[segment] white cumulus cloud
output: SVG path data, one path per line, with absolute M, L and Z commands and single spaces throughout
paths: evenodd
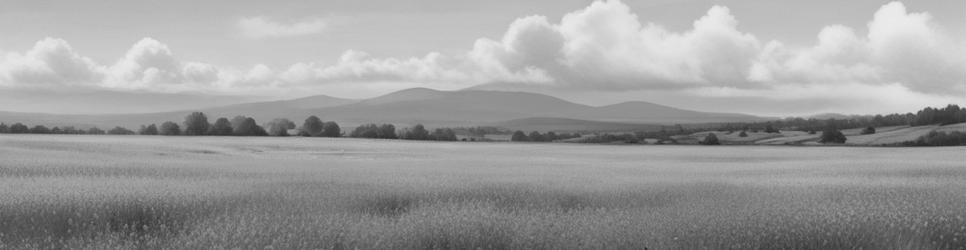
M 655 23 L 645 22 L 620 0 L 595 1 L 587 7 L 567 14 L 557 21 L 539 15 L 523 17 L 513 21 L 499 38 L 479 38 L 461 53 L 432 53 L 411 57 L 380 57 L 358 50 L 347 50 L 339 57 L 279 66 L 259 64 L 237 68 L 179 60 L 167 45 L 150 37 L 137 42 L 119 59 L 111 64 L 99 64 L 75 51 L 63 39 L 49 38 L 38 41 L 29 51 L 0 53 L 0 86 L 55 86 L 64 85 L 157 91 L 177 91 L 184 90 L 244 93 L 293 90 L 336 90 L 371 91 L 420 86 L 452 89 L 490 83 L 505 88 L 522 87 L 539 90 L 616 92 L 658 90 L 677 91 L 709 96 L 722 93 L 742 93 L 746 95 L 793 97 L 779 94 L 786 91 L 815 93 L 883 88 L 890 96 L 919 98 L 961 96 L 966 95 L 966 54 L 963 41 L 958 41 L 947 34 L 932 16 L 924 12 L 910 12 L 901 2 L 891 2 L 872 12 L 867 27 L 832 25 L 819 29 L 814 45 L 794 46 L 778 41 L 764 41 L 740 28 L 739 19 L 725 6 L 712 6 L 686 29 L 674 31 Z M 317 19 L 293 23 L 281 23 L 262 17 L 240 19 L 239 26 L 246 36 L 262 38 L 315 34 L 325 29 L 325 23 Z

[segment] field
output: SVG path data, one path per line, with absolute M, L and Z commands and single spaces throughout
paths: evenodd
M 2 135 L 0 139 L 0 248 L 158 248 L 191 249 L 227 248 L 322 249 L 644 249 L 799 248 L 822 249 L 953 249 L 966 247 L 966 153 L 962 147 L 920 148 L 799 147 L 777 146 L 639 146 L 507 143 L 447 143 L 350 139 L 282 138 Z

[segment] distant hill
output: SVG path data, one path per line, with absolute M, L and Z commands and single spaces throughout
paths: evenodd
M 532 125 L 540 124 L 551 127 L 574 129 L 584 126 L 595 129 L 646 126 L 641 124 L 708 123 L 717 122 L 759 121 L 768 119 L 744 114 L 710 113 L 679 109 L 646 102 L 630 102 L 598 107 L 579 104 L 547 95 L 523 92 L 491 91 L 480 90 L 442 91 L 416 87 L 369 99 L 351 100 L 320 95 L 291 100 L 249 103 L 181 111 L 137 114 L 87 115 L 60 115 L 21 113 L 0 113 L 0 121 L 38 124 L 112 127 L 117 125 L 133 128 L 146 124 L 168 121 L 181 122 L 190 111 L 201 111 L 206 113 L 211 121 L 219 117 L 230 118 L 237 115 L 250 116 L 263 123 L 275 118 L 287 118 L 299 123 L 310 115 L 316 115 L 327 121 L 336 121 L 345 126 L 353 126 L 364 123 L 392 123 L 400 127 L 421 123 L 429 127 L 450 126 L 468 126 L 485 125 L 503 122 L 508 125 L 526 125 L 533 130 L 545 130 Z
M 492 126 L 505 128 L 510 130 L 533 131 L 550 131 L 573 132 L 599 132 L 622 131 L 659 131 L 663 127 L 659 125 L 607 122 L 561 118 L 537 117 L 538 118 L 527 118 L 505 121 L 492 124 Z

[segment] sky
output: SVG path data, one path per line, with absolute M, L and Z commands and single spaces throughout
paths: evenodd
M 587 0 L 485 1 L 451 0 L 198 1 L 114 0 L 88 1 L 5 0 L 0 3 L 0 91 L 22 93 L 28 99 L 44 93 L 101 90 L 116 92 L 257 96 L 274 100 L 320 94 L 349 98 L 368 98 L 407 88 L 424 87 L 444 90 L 479 89 L 542 92 L 584 104 L 603 105 L 629 101 L 646 101 L 696 110 L 782 116 L 835 112 L 853 114 L 904 112 L 951 103 L 966 104 L 966 14 L 966 0 L 903 1 L 689 0 L 591 1 Z M 16 104 L 28 110 L 29 101 Z M 7 107 L 1 109 L 18 112 L 18 107 Z

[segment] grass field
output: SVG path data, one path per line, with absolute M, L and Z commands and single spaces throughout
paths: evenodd
M 725 146 L 635 146 L 505 143 L 459 143 L 307 138 L 280 138 L 0 135 L 0 248 L 162 248 L 185 249 L 232 248 L 317 249 L 591 249 L 809 248 L 814 249 L 951 249 L 966 247 L 966 155 L 963 147 L 901 148 Z

